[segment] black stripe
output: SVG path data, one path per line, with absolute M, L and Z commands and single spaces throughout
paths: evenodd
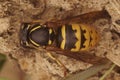
M 74 30 L 72 29 L 72 25 L 65 25 L 66 36 L 65 49 L 70 50 L 73 48 L 77 48 L 75 46 L 75 44 L 77 41 L 78 40 L 75 35 L 76 30 Z
M 86 32 L 86 30 L 82 30 L 81 26 L 80 25 L 81 35 L 81 42 L 80 49 L 83 48 L 87 47 L 84 45 L 84 44 L 86 40 L 85 35 L 84 35 Z
M 56 43 L 57 47 L 61 48 L 60 47 L 61 43 L 62 43 L 63 39 L 61 30 L 62 26 L 60 27 L 59 27 L 57 32 L 58 32 L 56 41 L 57 45 Z

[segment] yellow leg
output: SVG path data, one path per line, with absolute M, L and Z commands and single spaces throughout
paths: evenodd
M 68 74 L 66 73 L 70 71 L 65 67 L 63 63 L 53 56 L 51 53 L 47 52 L 48 56 L 52 59 L 57 62 L 57 64 L 63 67 L 65 71 L 64 72 L 64 76 L 66 76 Z
M 59 60 L 54 57 L 51 53 L 47 52 L 48 56 L 55 61 L 61 66 L 64 66 L 65 67 Z
M 52 59 L 59 65 L 63 67 L 65 71 L 64 72 L 65 77 L 68 71 L 69 73 L 69 70 L 65 67 L 63 63 L 53 56 L 51 53 L 47 52 L 48 56 Z M 31 47 L 32 47 L 38 50 L 42 50 L 36 47 L 31 45 Z

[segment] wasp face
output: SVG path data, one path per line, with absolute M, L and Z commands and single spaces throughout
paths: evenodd
M 23 28 L 21 30 L 21 37 L 20 35 L 21 39 L 21 43 L 22 45 L 27 47 L 28 46 L 29 48 L 30 44 L 31 44 L 35 46 L 44 46 L 51 45 L 54 40 L 54 36 L 55 36 L 54 32 L 52 28 L 44 27 L 46 26 L 38 24 L 35 24 L 31 25 L 33 24 L 28 24 L 24 23 L 23 26 Z
M 28 45 L 28 37 L 29 29 L 30 25 L 28 23 L 24 23 L 24 25 L 23 23 L 20 31 L 20 42 L 22 46 L 27 47 Z

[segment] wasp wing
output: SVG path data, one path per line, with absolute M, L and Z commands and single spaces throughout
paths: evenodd
M 66 19 L 53 21 L 47 22 L 46 23 L 47 26 L 50 27 L 55 27 L 53 28 L 57 27 L 60 27 L 62 25 L 72 23 L 80 23 L 91 24 L 97 20 L 103 18 L 111 19 L 109 18 L 111 18 L 107 11 L 106 10 L 103 10 L 99 11 L 95 11 L 83 14 L 73 17 L 67 17 Z
M 105 58 L 99 57 L 91 54 L 88 52 L 73 52 L 65 50 L 60 49 L 55 47 L 47 47 L 46 50 L 51 51 L 53 51 L 57 53 L 58 54 L 64 55 L 75 59 L 78 60 L 82 60 L 80 61 L 86 62 L 92 64 L 99 64 L 105 62 L 106 60 L 109 61 Z

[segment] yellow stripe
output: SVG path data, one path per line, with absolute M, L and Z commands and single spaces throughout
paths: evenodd
M 28 30 L 29 29 L 31 25 L 28 24 L 27 29 Z
M 53 30 L 51 29 L 49 29 L 49 34 L 52 34 Z M 52 41 L 49 39 L 48 43 L 49 45 L 52 44 Z
M 49 34 L 53 33 L 52 32 L 52 29 L 49 29 Z
M 31 25 L 29 23 L 27 26 L 23 25 L 22 26 L 21 28 L 22 30 L 27 27 L 27 31 L 29 29 Z
M 63 49 L 64 49 L 65 45 L 66 37 L 65 29 L 65 25 L 63 26 L 62 26 L 61 30 L 63 41 L 61 43 L 60 48 Z
M 41 46 L 35 42 L 34 41 L 30 39 L 30 42 L 36 46 Z
M 52 42 L 50 39 L 48 42 L 49 45 L 53 43 Z
M 49 35 L 52 34 L 53 31 L 50 27 L 49 31 Z M 49 45 L 52 44 L 52 40 L 51 42 L 50 37 L 48 43 Z
M 26 40 L 25 44 L 26 42 L 26 46 L 29 46 L 28 42 Z
M 98 41 L 99 41 L 99 37 L 100 37 L 98 33 L 97 34 L 95 28 L 91 28 L 91 31 L 94 33 L 90 34 L 93 40 L 92 40 L 90 44 L 91 44 L 91 47 L 95 46 Z
M 80 26 L 77 24 L 72 24 L 72 29 L 75 30 L 76 30 L 76 31 L 75 35 L 78 40 L 75 44 L 75 47 L 77 48 L 72 48 L 71 51 L 79 51 L 81 42 L 80 38 L 81 38 L 80 30 Z
M 39 28 L 41 28 L 41 26 L 37 26 L 31 30 L 30 33 L 34 31 Z
M 94 31 L 95 30 L 91 29 L 92 33 L 90 33 L 91 36 L 93 40 L 90 42 L 91 46 L 92 47 L 95 43 L 95 36 Z
M 86 40 L 83 45 L 86 47 L 81 49 L 82 50 L 88 50 L 89 48 L 90 36 L 90 32 L 89 34 L 90 30 L 91 27 L 87 25 L 81 24 L 80 25 L 82 30 L 86 30 L 86 33 L 84 35 Z

